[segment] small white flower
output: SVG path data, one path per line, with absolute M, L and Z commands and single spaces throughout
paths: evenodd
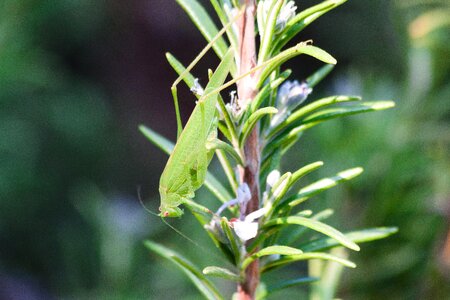
M 253 238 L 258 234 L 259 224 L 256 220 L 261 217 L 267 212 L 267 208 L 261 208 L 251 213 L 245 217 L 244 221 L 238 220 L 232 222 L 234 231 L 235 231 L 236 235 L 240 238 L 243 243 Z
M 237 221 L 233 222 L 233 228 L 236 234 L 241 240 L 243 242 L 247 241 L 255 237 L 257 234 L 259 226 L 257 222 L 250 222 Z
M 234 121 L 236 122 L 239 121 L 243 111 L 238 102 L 238 100 L 236 96 L 236 91 L 232 91 L 230 94 L 230 102 L 226 104 L 226 108 L 229 113 Z
M 267 177 L 266 181 L 267 185 L 267 188 L 272 188 L 280 178 L 280 172 L 277 170 L 272 170 Z
M 204 90 L 202 86 L 199 84 L 199 80 L 200 79 L 196 78 L 195 77 L 194 84 L 191 88 L 190 90 L 195 94 L 201 96 L 204 94 Z
M 244 221 L 247 222 L 252 222 L 258 219 L 264 215 L 267 211 L 267 208 L 263 207 L 251 213 L 246 216 Z

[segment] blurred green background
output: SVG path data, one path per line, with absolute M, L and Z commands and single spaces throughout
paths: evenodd
M 147 206 L 156 211 L 158 204 L 157 185 L 166 157 L 137 131 L 138 124 L 143 123 L 171 138 L 175 137 L 176 126 L 169 86 L 176 76 L 165 61 L 164 52 L 170 51 L 187 64 L 206 44 L 182 10 L 171 0 L 90 1 L 82 0 L 0 0 L 0 299 L 198 299 L 199 295 L 182 274 L 160 258 L 148 254 L 141 242 L 148 237 L 170 246 L 203 265 L 206 260 L 218 261 L 207 249 L 211 247 L 198 225 L 188 215 L 174 225 L 204 247 L 199 248 L 177 235 L 144 209 L 138 199 L 139 189 Z M 391 238 L 363 246 L 362 251 L 350 257 L 360 266 L 355 270 L 346 270 L 337 297 L 350 299 L 450 299 L 450 6 L 447 1 L 429 0 L 353 0 L 321 18 L 300 34 L 296 41 L 311 39 L 336 57 L 340 62 L 328 79 L 315 89 L 314 97 L 336 93 L 361 94 L 366 100 L 393 99 L 397 104 L 395 110 L 333 121 L 311 130 L 285 160 L 285 170 L 316 160 L 323 160 L 326 166 L 315 175 L 319 178 L 355 166 L 363 166 L 366 172 L 359 178 L 327 193 L 307 208 L 333 207 L 336 211 L 334 225 L 343 230 L 386 225 L 399 227 L 400 232 Z M 299 58 L 293 61 L 294 77 L 300 81 L 319 65 L 311 59 Z M 217 59 L 211 54 L 196 67 L 197 75 L 206 82 L 206 68 L 217 64 Z M 186 119 L 194 104 L 190 92 L 184 89 L 180 93 L 183 114 Z M 305 0 L 297 2 L 300 10 L 318 2 Z M 288 295 L 294 299 L 308 290 L 299 288 Z M 304 273 L 304 267 L 299 265 L 286 273 Z M 200 194 L 199 201 L 208 201 L 211 196 L 205 191 Z M 222 284 L 223 288 L 232 292 L 234 287 Z

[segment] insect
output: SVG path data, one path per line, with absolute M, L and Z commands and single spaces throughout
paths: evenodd
M 224 26 L 184 71 L 180 75 L 171 87 L 177 120 L 177 142 L 172 152 L 161 176 L 159 189 L 161 200 L 160 209 L 160 217 L 176 217 L 181 216 L 183 212 L 178 206 L 187 200 L 191 199 L 195 196 L 195 192 L 204 183 L 208 165 L 213 155 L 213 151 L 206 148 L 207 141 L 213 139 L 217 136 L 217 129 L 216 106 L 219 95 L 218 93 L 230 71 L 234 63 L 234 52 L 232 47 L 227 51 L 218 67 L 211 77 L 207 85 L 203 94 L 198 101 L 183 131 L 181 121 L 178 105 L 177 86 L 195 65 L 218 40 L 238 19 L 244 10 L 241 10 L 234 19 Z
M 212 157 L 212 151 L 208 151 L 206 147 L 207 141 L 216 137 L 217 133 L 216 105 L 219 94 L 210 92 L 221 87 L 229 72 L 233 61 L 233 52 L 229 50 L 216 70 L 213 74 L 205 90 L 204 96 L 200 97 L 185 127 L 179 137 L 172 153 L 161 176 L 159 190 L 161 198 L 160 212 L 162 217 L 176 217 L 182 215 L 182 211 L 178 206 L 186 200 L 191 199 L 195 196 L 195 192 L 204 182 L 208 165 Z

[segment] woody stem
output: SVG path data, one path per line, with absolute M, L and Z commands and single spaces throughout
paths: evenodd
M 248 184 L 251 194 L 251 199 L 241 214 L 245 216 L 259 208 L 259 178 L 260 158 L 259 135 L 259 129 L 257 125 L 248 137 L 244 145 L 245 163 L 245 167 L 240 169 L 241 180 Z M 245 12 L 238 21 L 239 33 L 239 74 L 245 74 L 256 66 L 255 23 L 256 4 L 254 0 L 241 0 L 241 3 L 245 5 Z M 246 268 L 244 281 L 238 285 L 238 300 L 246 300 L 255 299 L 255 292 L 259 282 L 259 261 L 255 260 Z M 255 85 L 257 81 L 259 72 L 245 77 L 237 82 L 237 86 L 240 106 L 244 107 L 253 100 L 257 93 Z

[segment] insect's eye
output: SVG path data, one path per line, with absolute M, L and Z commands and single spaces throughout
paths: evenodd
M 164 213 L 164 217 L 168 217 L 169 216 L 169 212 L 167 211 L 165 212 Z

